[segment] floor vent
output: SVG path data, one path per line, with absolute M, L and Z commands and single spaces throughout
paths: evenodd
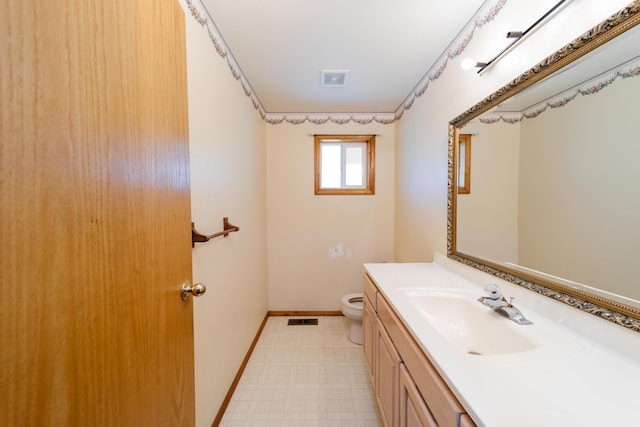
M 308 319 L 289 319 L 288 321 L 288 325 L 318 325 L 318 319 L 316 318 L 310 318 Z

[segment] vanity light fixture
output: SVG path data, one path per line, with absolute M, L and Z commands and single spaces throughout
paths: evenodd
M 463 60 L 461 64 L 461 68 L 464 70 L 469 70 L 473 68 L 483 68 L 487 66 L 489 64 L 482 62 L 478 62 L 472 58 L 471 57 L 467 57 L 467 58 Z
M 509 31 L 506 36 L 508 38 L 513 38 L 518 39 L 520 38 L 525 34 L 521 31 Z
M 520 40 L 554 12 L 562 5 L 569 0 L 561 0 L 524 31 L 509 31 L 506 36 L 508 39 L 515 39 L 493 58 L 489 61 L 485 62 L 477 62 L 471 58 L 467 58 L 461 62 L 461 69 L 468 70 L 474 68 L 478 68 L 477 74 L 480 74 L 489 66 L 499 59 L 503 55 L 508 51 Z

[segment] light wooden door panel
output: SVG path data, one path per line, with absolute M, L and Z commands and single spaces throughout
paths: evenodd
M 375 373 L 376 377 L 375 394 L 385 427 L 397 427 L 399 420 L 398 416 L 399 390 L 399 372 L 401 360 L 380 319 L 376 319 L 376 353 L 375 360 L 376 366 Z
M 194 424 L 192 303 L 180 301 L 179 287 L 191 274 L 190 218 L 184 17 L 176 0 L 42 1 L 0 0 L 0 157 L 1 284 L 0 295 L 0 412 L 3 426 L 189 426 Z
M 363 307 L 363 331 L 364 337 L 363 350 L 364 352 L 367 371 L 372 382 L 374 384 L 375 363 L 376 363 L 375 359 L 376 325 L 376 315 L 371 305 L 369 298 L 365 293 Z
M 408 372 L 403 362 L 400 366 L 400 391 L 399 395 L 400 399 L 400 427 L 439 427 L 426 405 L 416 386 Z

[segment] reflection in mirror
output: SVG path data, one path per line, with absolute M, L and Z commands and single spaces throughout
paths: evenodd
M 471 155 L 471 134 L 460 134 L 458 138 L 458 154 L 457 158 L 458 164 L 458 194 L 469 194 L 470 192 Z
M 595 37 L 585 37 L 556 55 L 564 67 L 554 66 L 556 59 L 544 62 L 451 122 L 452 128 L 450 146 L 449 256 L 476 267 L 512 280 L 537 291 L 640 331 L 640 272 L 635 265 L 640 254 L 640 199 L 637 195 L 637 184 L 640 180 L 640 143 L 635 128 L 640 105 L 640 27 L 617 35 L 624 28 L 636 25 L 639 21 L 637 4 L 611 18 L 617 25 L 608 30 L 594 31 Z M 474 191 L 470 195 L 450 190 L 459 186 L 462 163 L 452 161 L 462 154 L 462 134 L 472 134 L 474 141 Z M 603 40 L 609 42 L 594 50 Z

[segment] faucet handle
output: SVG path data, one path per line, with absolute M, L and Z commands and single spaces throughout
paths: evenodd
M 496 300 L 502 297 L 502 294 L 500 286 L 496 284 L 492 283 L 486 285 L 484 289 L 488 294 L 490 299 Z
M 515 297 L 509 297 L 509 307 L 512 307 L 513 306 L 513 302 L 515 299 Z

